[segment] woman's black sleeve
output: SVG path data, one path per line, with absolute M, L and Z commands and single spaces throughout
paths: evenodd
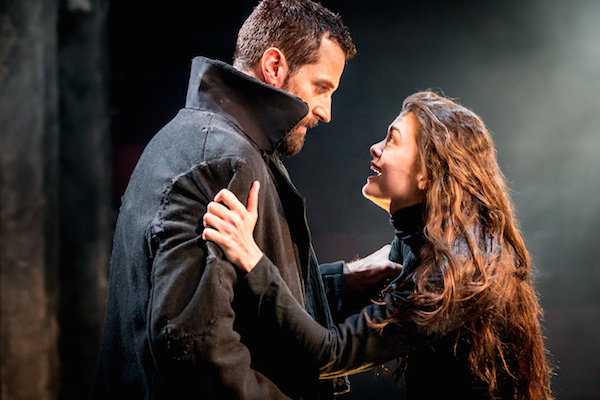
M 393 311 L 393 304 L 398 304 L 409 292 L 395 291 L 386 297 L 386 303 L 370 305 L 329 330 L 315 321 L 310 316 L 291 294 L 276 268 L 265 255 L 251 272 L 238 282 L 236 289 L 236 296 L 242 296 L 249 306 L 255 307 L 258 314 L 256 327 L 267 340 L 275 337 L 288 348 L 306 358 L 305 362 L 313 363 L 320 368 L 321 378 L 328 378 L 360 372 L 404 355 L 427 342 L 428 338 L 423 328 L 411 322 L 391 323 L 380 329 L 373 325 L 384 321 Z M 273 349 L 273 351 L 286 351 L 286 349 Z

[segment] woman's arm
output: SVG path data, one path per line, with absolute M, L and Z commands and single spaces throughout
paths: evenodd
M 254 181 L 250 190 L 248 198 L 248 208 L 244 206 L 231 191 L 224 189 L 218 192 L 213 201 L 208 204 L 207 211 L 202 218 L 205 228 L 202 234 L 203 240 L 216 242 L 223 250 L 229 261 L 245 272 L 250 272 L 262 257 L 263 253 L 254 240 L 253 233 L 258 217 L 258 197 L 260 186 L 260 181 Z
M 217 243 L 224 251 L 229 261 L 245 272 L 251 271 L 263 255 L 263 253 L 254 240 L 253 233 L 258 217 L 258 196 L 261 182 L 255 181 L 250 190 L 246 208 L 231 191 L 224 189 L 218 192 L 213 201 L 209 203 L 203 218 L 204 230 L 202 234 L 203 239 Z M 344 274 L 346 284 L 351 291 L 362 291 L 371 286 L 379 283 L 384 279 L 397 276 L 401 272 L 402 266 L 389 259 L 390 245 L 385 245 L 374 253 L 362 259 L 356 260 L 346 264 Z
M 256 266 L 236 285 L 236 295 L 242 296 L 255 307 L 259 316 L 256 327 L 265 336 L 265 340 L 276 337 L 288 347 L 298 351 L 306 357 L 307 361 L 314 362 L 320 369 L 322 378 L 328 378 L 361 372 L 368 369 L 403 355 L 427 342 L 427 337 L 423 329 L 410 322 L 396 323 L 389 324 L 381 329 L 374 327 L 372 323 L 382 323 L 390 314 L 393 308 L 388 304 L 373 304 L 365 308 L 359 313 L 351 316 L 331 329 L 327 329 L 315 322 L 293 297 L 280 275 L 278 270 L 267 257 L 263 256 Z M 393 295 L 397 301 L 409 293 L 396 291 Z M 392 301 L 391 296 L 385 300 Z
M 249 195 L 247 209 L 230 191 L 222 190 L 209 205 L 204 220 L 203 239 L 216 242 L 224 251 L 230 261 L 248 274 L 236 285 L 236 296 L 242 296 L 249 306 L 256 308 L 258 316 L 256 327 L 265 337 L 266 342 L 271 336 L 286 346 L 273 351 L 300 350 L 294 352 L 307 357 L 305 361 L 316 364 L 321 370 L 321 377 L 326 378 L 360 372 L 398 357 L 423 344 L 427 339 L 420 328 L 411 322 L 389 324 L 382 328 L 374 328 L 373 323 L 383 323 L 393 311 L 391 304 L 397 304 L 398 299 L 409 293 L 395 292 L 396 301 L 384 304 L 374 304 L 351 316 L 331 329 L 325 328 L 315 321 L 294 298 L 274 265 L 260 250 L 253 239 L 252 234 L 257 217 L 258 185 L 254 184 Z

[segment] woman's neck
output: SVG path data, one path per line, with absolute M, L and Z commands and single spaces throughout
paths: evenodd
M 394 226 L 396 236 L 411 247 L 420 247 L 423 243 L 423 234 L 424 224 L 423 217 L 424 203 L 420 203 L 415 205 L 397 210 L 390 218 L 390 223 Z

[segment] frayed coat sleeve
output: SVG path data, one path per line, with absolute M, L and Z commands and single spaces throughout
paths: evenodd
M 241 398 L 248 399 L 288 399 L 268 378 L 251 368 L 250 352 L 240 340 L 240 334 L 234 330 L 233 288 L 237 280 L 236 270 L 223 256 L 222 252 L 215 244 L 204 242 L 201 237 L 203 227 L 202 220 L 207 204 L 222 187 L 228 187 L 241 198 L 246 198 L 252 181 L 261 177 L 253 176 L 252 168 L 244 167 L 244 160 L 233 160 L 229 158 L 201 164 L 175 180 L 170 188 L 164 193 L 162 204 L 149 230 L 148 237 L 154 254 L 150 275 L 152 289 L 148 310 L 151 357 L 157 368 L 161 380 L 170 388 L 177 388 L 178 393 L 171 393 L 173 398 L 186 398 L 191 395 L 217 399 Z

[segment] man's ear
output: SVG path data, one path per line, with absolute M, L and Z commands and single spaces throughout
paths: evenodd
M 278 48 L 272 47 L 264 51 L 261 61 L 261 67 L 265 83 L 266 83 L 275 87 L 281 89 L 289 73 L 289 68 L 284 54 Z

